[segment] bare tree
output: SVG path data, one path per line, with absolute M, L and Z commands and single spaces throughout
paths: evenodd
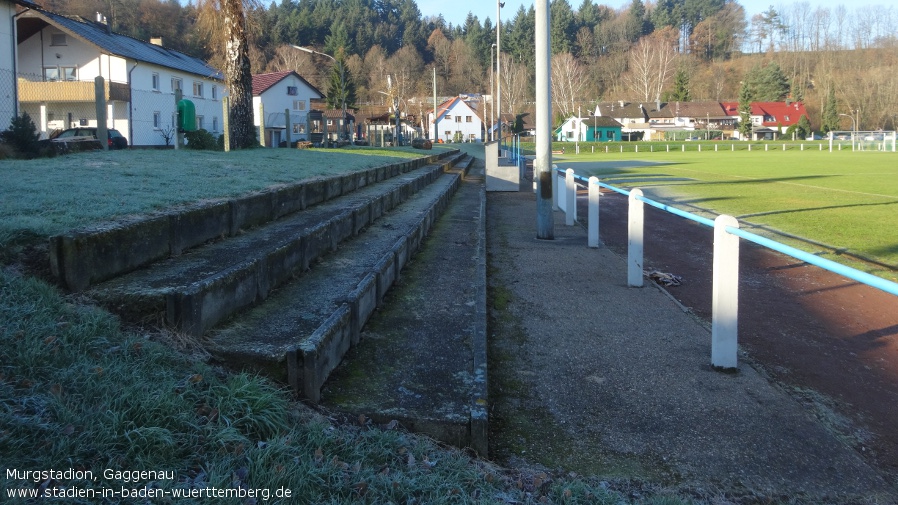
M 627 85 L 634 97 L 645 102 L 660 100 L 661 95 L 664 85 L 668 82 L 676 67 L 675 62 L 677 57 L 676 44 L 677 30 L 668 27 L 640 39 L 630 52 L 629 71 L 624 78 Z
M 533 76 L 530 75 L 526 67 L 523 63 L 517 62 L 511 57 L 504 57 L 500 60 L 501 70 L 501 102 L 506 111 L 515 114 L 522 112 L 522 106 L 526 101 L 529 83 L 533 81 Z
M 576 102 L 582 98 L 582 92 L 584 88 L 585 74 L 584 69 L 569 52 L 552 56 L 551 67 L 551 83 L 553 103 L 553 110 L 557 111 L 562 117 L 571 117 L 576 111 Z

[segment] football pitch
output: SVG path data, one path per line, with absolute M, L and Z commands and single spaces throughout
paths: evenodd
M 648 198 L 707 217 L 728 214 L 737 218 L 742 228 L 891 280 L 898 278 L 898 154 L 887 152 L 818 151 L 810 150 L 731 151 L 727 149 L 717 152 L 593 153 L 553 155 L 553 163 L 562 169 L 572 168 L 577 175 L 598 177 L 602 182 L 625 189 L 640 188 Z

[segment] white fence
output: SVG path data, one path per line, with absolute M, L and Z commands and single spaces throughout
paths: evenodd
M 567 226 L 576 223 L 576 191 L 578 184 L 585 185 L 589 191 L 589 197 L 587 221 L 589 247 L 599 247 L 599 217 L 600 187 L 628 196 L 629 202 L 628 216 L 627 281 L 630 287 L 642 287 L 644 282 L 643 265 L 643 255 L 644 203 L 673 214 L 699 223 L 714 228 L 712 307 L 712 338 L 711 361 L 712 366 L 719 369 L 732 369 L 737 367 L 738 327 L 739 239 L 741 238 L 894 295 L 898 295 L 898 284 L 740 229 L 738 219 L 722 214 L 711 220 L 644 197 L 640 189 L 627 190 L 602 183 L 595 177 L 586 178 L 576 175 L 572 169 L 562 170 L 555 168 L 556 180 L 553 186 L 553 209 L 565 212 Z

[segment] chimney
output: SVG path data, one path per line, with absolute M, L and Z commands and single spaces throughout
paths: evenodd
M 151 37 L 150 39 L 150 43 L 154 45 L 161 46 L 163 46 L 163 39 L 160 37 Z

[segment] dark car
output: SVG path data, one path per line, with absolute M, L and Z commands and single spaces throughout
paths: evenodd
M 79 127 L 65 130 L 52 138 L 50 142 L 59 143 L 63 143 L 67 149 L 82 150 L 87 149 L 100 148 L 97 139 L 97 127 Z M 108 136 L 108 149 L 124 149 L 128 147 L 128 141 L 117 129 L 107 128 Z

